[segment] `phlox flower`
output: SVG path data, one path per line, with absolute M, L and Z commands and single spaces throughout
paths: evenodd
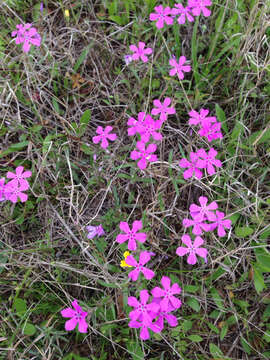
M 172 309 L 176 309 L 180 308 L 181 304 L 180 300 L 173 295 L 178 294 L 180 294 L 181 290 L 181 289 L 177 283 L 175 283 L 171 286 L 170 287 L 170 282 L 171 282 L 170 278 L 166 276 L 162 276 L 161 283 L 164 289 L 162 289 L 159 287 L 155 287 L 151 292 L 154 298 L 161 298 L 160 301 L 160 307 L 161 311 L 167 312 L 169 309 L 170 305 Z
M 175 112 L 176 112 L 174 107 L 169 107 L 169 106 L 171 103 L 171 98 L 167 97 L 166 97 L 162 105 L 159 99 L 155 99 L 153 102 L 155 108 L 152 109 L 151 114 L 155 116 L 159 114 L 160 114 L 160 116 L 159 120 L 163 122 L 167 120 L 167 116 L 170 114 L 175 114 Z
M 198 158 L 199 156 L 197 163 L 197 167 L 202 169 L 205 168 L 210 176 L 216 173 L 216 171 L 214 167 L 215 166 L 220 168 L 222 165 L 221 161 L 215 158 L 217 154 L 217 152 L 214 148 L 210 148 L 210 149 L 208 153 L 202 148 L 197 151 Z
M 232 223 L 230 219 L 224 219 L 225 215 L 224 213 L 217 210 L 216 213 L 216 220 L 212 223 L 210 225 L 210 230 L 213 230 L 217 228 L 218 236 L 223 237 L 226 235 L 225 228 L 229 229 L 231 227 L 231 223 Z
M 156 313 L 159 311 L 159 307 L 161 307 L 156 303 L 151 303 L 147 304 L 148 301 L 150 296 L 147 290 L 145 289 L 140 291 L 140 303 L 134 296 L 128 297 L 128 305 L 135 308 L 134 309 L 134 310 L 129 313 L 129 316 L 131 320 L 137 320 L 141 321 L 145 324 L 147 325 L 151 323 L 152 321 L 151 317 L 149 313 L 152 312 Z
M 156 323 L 151 323 L 146 325 L 144 322 L 142 322 L 131 320 L 128 325 L 131 328 L 141 328 L 140 333 L 140 339 L 143 340 L 147 340 L 150 338 L 150 334 L 149 333 L 148 328 L 152 330 L 153 332 L 158 333 L 162 331 L 162 327 L 161 329 Z
M 200 235 L 204 232 L 202 231 L 210 231 L 211 229 L 209 224 L 202 222 L 202 220 L 200 219 L 196 219 L 196 217 L 195 215 L 195 219 L 189 219 L 185 218 L 182 222 L 183 226 L 187 228 L 188 227 L 193 226 L 192 233 L 195 235 Z
M 222 123 L 218 122 L 213 123 L 213 124 L 202 127 L 198 132 L 200 136 L 205 137 L 206 137 L 209 142 L 210 142 L 213 140 L 220 139 L 218 138 L 222 139 L 223 137 L 221 130 L 221 124 Z
M 6 199 L 11 201 L 12 203 L 16 203 L 20 198 L 21 202 L 26 202 L 28 197 L 28 195 L 23 192 L 29 189 L 29 185 L 28 182 L 25 182 L 21 184 L 21 185 L 11 181 L 12 182 L 7 183 L 5 187 L 4 194 Z
M 188 7 L 184 7 L 181 3 L 178 3 L 174 5 L 174 8 L 172 8 L 172 15 L 180 15 L 177 20 L 179 24 L 184 24 L 186 21 L 186 17 L 189 22 L 193 22 L 194 20 L 193 16 L 190 14 L 191 10 L 191 8 L 187 6 Z
M 177 326 L 178 322 L 177 317 L 169 313 L 176 309 L 172 306 L 169 302 L 167 311 L 165 311 L 160 308 L 157 314 L 150 314 L 153 316 L 157 315 L 157 319 L 154 324 L 160 328 L 162 330 L 164 327 L 164 319 L 166 319 L 166 320 L 171 327 L 173 327 Z M 153 298 L 153 299 L 152 303 L 156 303 L 160 305 L 161 301 L 162 301 L 161 298 Z
M 137 126 L 137 130 L 141 135 L 141 141 L 145 143 L 147 143 L 152 135 L 153 139 L 157 141 L 162 140 L 163 137 L 162 136 L 159 132 L 156 131 L 160 129 L 161 124 L 159 121 L 155 121 L 150 115 L 146 115 L 145 120 Z
M 17 30 L 13 31 L 11 35 L 12 37 L 16 36 L 15 43 L 19 44 L 23 43 L 23 50 L 24 52 L 28 52 L 30 50 L 31 44 L 36 46 L 40 46 L 41 42 L 41 37 L 37 32 L 36 28 L 32 27 L 33 26 L 29 23 L 25 24 L 26 25 L 20 24 L 16 25 Z
M 132 160 L 136 160 L 140 159 L 137 164 L 139 168 L 143 170 L 147 167 L 147 163 L 157 161 L 157 157 L 155 154 L 151 154 L 156 151 L 157 147 L 156 144 L 149 144 L 146 148 L 146 144 L 142 141 L 138 141 L 136 145 L 139 151 L 135 150 L 132 151 L 130 157 Z
M 96 133 L 99 135 L 93 137 L 92 140 L 94 143 L 95 144 L 99 143 L 101 140 L 101 146 L 104 150 L 105 149 L 107 148 L 109 144 L 107 139 L 114 141 L 117 137 L 118 136 L 114 133 L 109 134 L 111 132 L 113 128 L 110 126 L 106 126 L 104 130 L 103 130 L 102 126 L 98 126 Z
M 143 42 L 139 42 L 138 45 L 138 47 L 135 45 L 134 44 L 129 47 L 132 52 L 133 50 L 132 58 L 133 60 L 137 60 L 141 58 L 141 59 L 145 64 L 148 60 L 148 57 L 145 55 L 149 55 L 152 54 L 152 48 L 145 48 L 145 43 Z
M 192 265 L 196 264 L 197 260 L 196 254 L 197 255 L 204 258 L 205 262 L 207 262 L 207 249 L 199 247 L 204 243 L 204 241 L 201 237 L 197 236 L 194 241 L 194 243 L 193 244 L 189 235 L 183 235 L 181 239 L 182 239 L 182 242 L 188 247 L 178 247 L 176 251 L 176 254 L 180 256 L 185 256 L 183 255 L 189 254 L 188 258 L 187 260 L 188 264 Z
M 156 26 L 159 30 L 160 29 L 164 27 L 164 22 L 168 25 L 172 25 L 173 23 L 173 19 L 174 18 L 170 17 L 171 13 L 171 8 L 169 7 L 162 8 L 164 7 L 161 5 L 154 7 L 155 13 L 151 13 L 149 17 L 150 21 L 158 21 L 156 22 Z
M 132 251 L 136 250 L 137 248 L 136 240 L 142 243 L 146 242 L 147 235 L 146 233 L 140 232 L 138 234 L 138 230 L 142 229 L 143 225 L 141 220 L 137 220 L 132 223 L 132 228 L 131 230 L 127 222 L 120 222 L 119 226 L 122 231 L 126 233 L 117 235 L 116 240 L 118 243 L 122 243 L 128 240 L 128 249 Z
M 185 56 L 181 56 L 178 61 L 174 58 L 173 58 L 169 60 L 169 64 L 173 67 L 170 71 L 169 74 L 171 76 L 178 75 L 179 79 L 183 80 L 184 78 L 184 72 L 190 72 L 191 70 L 191 66 L 189 65 L 184 65 L 185 61 L 186 63 L 186 58 Z
M 189 162 L 186 158 L 182 158 L 179 163 L 179 166 L 182 168 L 188 168 L 188 169 L 184 171 L 183 176 L 185 180 L 192 177 L 194 175 L 197 179 L 201 179 L 202 175 L 202 173 L 198 168 L 197 166 L 198 156 L 196 153 L 192 152 L 190 154 L 190 160 Z
M 128 136 L 132 136 L 136 134 L 136 131 L 137 133 L 139 129 L 139 125 L 141 125 L 146 117 L 147 116 L 145 112 L 139 112 L 138 114 L 137 121 L 135 118 L 131 117 L 128 119 L 127 125 L 131 127 L 128 128 Z
M 207 197 L 202 196 L 200 197 L 199 198 L 199 202 L 201 206 L 199 206 L 195 204 L 191 204 L 189 210 L 193 218 L 199 221 L 205 221 L 203 220 L 207 219 L 210 221 L 215 221 L 216 219 L 216 215 L 212 212 L 218 208 L 218 204 L 214 201 L 208 205 L 207 204 L 208 200 Z
M 32 173 L 31 171 L 25 171 L 24 173 L 24 167 L 22 166 L 18 166 L 15 171 L 15 173 L 8 171 L 6 176 L 7 176 L 8 179 L 13 179 L 7 184 L 13 184 L 16 186 L 21 185 L 25 185 L 29 187 L 28 181 L 24 179 L 31 177 Z
M 87 324 L 85 319 L 88 313 L 83 311 L 79 305 L 78 304 L 77 300 L 75 299 L 72 303 L 73 309 L 69 307 L 61 311 L 61 315 L 65 318 L 71 318 L 70 320 L 66 321 L 65 326 L 65 331 L 69 331 L 73 330 L 76 326 L 78 323 L 78 331 L 81 333 L 85 333 L 87 332 L 88 324 Z
M 124 260 L 121 260 L 120 266 L 123 268 L 126 267 L 132 267 L 132 266 L 127 264 L 125 260 L 126 260 L 127 256 L 131 255 L 130 254 L 130 253 L 129 251 L 125 251 L 123 255 L 124 256 Z
M 131 271 L 128 275 L 132 280 L 132 281 L 136 281 L 137 280 L 140 273 L 141 272 L 143 273 L 144 277 L 148 280 L 152 279 L 155 275 L 154 271 L 151 270 L 143 266 L 151 259 L 152 254 L 146 251 L 141 251 L 139 259 L 139 264 L 132 255 L 129 255 L 126 259 L 126 263 L 131 266 L 135 268 L 135 269 Z
M 189 119 L 189 125 L 200 125 L 201 127 L 210 126 L 211 126 L 211 123 L 215 123 L 217 121 L 216 117 L 207 117 L 209 110 L 205 109 L 201 109 L 199 113 L 197 111 L 193 110 L 192 109 L 189 113 L 190 118 Z
M 87 231 L 89 232 L 87 236 L 88 239 L 91 239 L 95 237 L 96 236 L 101 236 L 105 234 L 105 232 L 101 224 L 97 226 L 86 226 Z
M 191 9 L 194 16 L 199 16 L 201 13 L 202 12 L 204 16 L 208 17 L 209 15 L 210 17 L 211 11 L 205 6 L 211 6 L 212 4 L 211 0 L 188 0 L 188 5 Z
M 5 200 L 5 178 L 1 178 L 0 181 L 0 202 Z

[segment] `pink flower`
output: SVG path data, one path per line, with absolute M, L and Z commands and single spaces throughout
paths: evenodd
M 174 68 L 170 70 L 169 74 L 170 76 L 174 76 L 176 74 L 178 75 L 179 79 L 183 80 L 184 78 L 184 72 L 190 72 L 191 70 L 191 66 L 189 65 L 182 65 L 186 62 L 186 58 L 185 56 L 181 56 L 177 62 L 175 58 L 173 58 L 169 60 L 169 64 Z
M 215 211 L 218 207 L 218 205 L 215 201 L 207 205 L 206 205 L 208 201 L 207 197 L 202 196 L 200 197 L 199 198 L 199 202 L 201 206 L 199 206 L 195 204 L 191 204 L 189 209 L 192 217 L 197 220 L 199 221 L 203 221 L 207 218 L 210 221 L 214 221 L 216 220 L 216 216 L 213 212 L 214 209 Z
M 138 133 L 139 128 L 138 126 L 143 123 L 144 120 L 146 116 L 146 113 L 144 112 L 139 112 L 138 115 L 138 120 L 134 119 L 136 118 L 130 117 L 128 120 L 127 125 L 131 127 L 128 130 L 128 136 L 132 136 L 136 134 L 137 131 Z
M 201 221 L 202 220 L 197 220 L 195 215 L 195 219 L 186 219 L 188 218 L 183 219 L 182 223 L 184 227 L 188 227 L 193 226 L 192 233 L 195 235 L 200 235 L 204 232 L 202 231 L 206 231 L 206 232 L 211 230 L 210 225 Z
M 160 328 L 162 330 L 164 327 L 164 319 L 166 319 L 166 320 L 170 326 L 174 327 L 177 326 L 178 322 L 177 317 L 169 313 L 174 310 L 174 308 L 169 302 L 168 306 L 168 310 L 166 311 L 159 309 L 159 312 L 156 314 L 152 314 L 153 316 L 155 315 L 158 317 L 154 324 Z M 153 298 L 153 299 L 152 303 L 156 303 L 160 305 L 161 301 L 162 301 L 161 298 Z
M 131 55 L 133 60 L 137 60 L 140 58 L 145 64 L 148 60 L 148 59 L 146 55 L 148 55 L 152 54 L 152 48 L 146 48 L 145 50 L 145 43 L 143 42 L 139 42 L 138 44 L 138 48 L 136 45 L 130 45 L 129 49 L 135 53 Z
M 176 254 L 180 256 L 185 256 L 183 255 L 189 254 L 188 258 L 187 260 L 188 264 L 192 265 L 196 264 L 197 260 L 196 254 L 197 255 L 204 258 L 205 262 L 207 262 L 207 249 L 199 247 L 204 243 L 204 241 L 201 237 L 197 236 L 195 239 L 193 245 L 189 235 L 183 235 L 181 239 L 182 239 L 182 242 L 188 247 L 178 247 L 176 251 Z
M 97 235 L 97 236 L 101 236 L 105 234 L 105 232 L 101 224 L 97 226 L 86 226 L 87 231 L 89 232 L 87 236 L 88 239 L 92 239 L 93 238 Z
M 131 266 L 135 268 L 135 269 L 131 271 L 128 275 L 132 280 L 132 281 L 136 281 L 137 280 L 140 273 L 141 272 L 143 273 L 144 277 L 148 280 L 152 279 L 155 275 L 154 271 L 151 270 L 143 266 L 151 259 L 151 255 L 148 251 L 143 251 L 140 253 L 139 264 L 132 255 L 129 255 L 126 259 L 126 263 Z
M 24 179 L 31 177 L 32 173 L 31 171 L 27 171 L 23 172 L 24 171 L 24 167 L 22 166 L 18 166 L 15 171 L 15 173 L 8 171 L 7 175 L 6 175 L 8 179 L 13 179 L 7 184 L 13 184 L 16 186 L 21 185 L 25 185 L 29 187 L 28 181 Z
M 194 175 L 197 179 L 201 179 L 202 175 L 202 173 L 197 167 L 198 156 L 196 153 L 192 152 L 190 154 L 190 160 L 189 162 L 186 158 L 182 158 L 179 163 L 179 166 L 182 168 L 188 168 L 188 169 L 184 171 L 183 176 L 185 180 L 192 177 Z
M 0 181 L 0 202 L 5 200 L 5 178 L 1 178 Z
M 148 162 L 152 162 L 157 161 L 157 157 L 155 154 L 151 154 L 156 151 L 157 147 L 156 144 L 149 144 L 147 148 L 146 149 L 146 144 L 142 141 L 138 141 L 136 145 L 139 151 L 133 150 L 135 151 L 132 151 L 130 156 L 132 160 L 136 160 L 140 159 L 137 164 L 139 168 L 143 170 L 144 169 L 146 168 Z
M 207 138 L 209 142 L 210 142 L 219 138 L 222 139 L 223 137 L 222 133 L 221 132 L 221 123 L 219 122 L 217 122 L 213 124 L 208 126 L 204 126 L 203 128 L 198 131 L 199 135 L 203 137 L 203 136 Z
M 158 333 L 162 331 L 162 327 L 161 329 L 156 323 L 151 323 L 147 325 L 145 323 L 137 321 L 131 320 L 128 325 L 131 328 L 141 328 L 140 334 L 140 338 L 141 340 L 145 340 L 149 339 L 150 335 L 149 334 L 148 328 L 152 330 L 153 332 Z
M 188 5 L 192 10 L 193 15 L 195 16 L 199 16 L 202 11 L 203 15 L 207 17 L 210 16 L 211 12 L 210 10 L 205 7 L 207 6 L 211 6 L 212 4 L 211 0 L 188 0 Z
M 117 235 L 116 240 L 120 244 L 128 240 L 128 249 L 132 251 L 136 250 L 137 248 L 136 240 L 142 243 L 144 243 L 145 242 L 147 238 L 147 234 L 142 232 L 138 233 L 138 230 L 142 229 L 143 226 L 142 221 L 135 220 L 132 225 L 132 229 L 131 231 L 127 222 L 120 222 L 120 229 L 126 234 L 121 234 Z
M 72 302 L 72 306 L 73 306 L 75 310 L 71 308 L 62 309 L 61 314 L 64 318 L 71 318 L 70 320 L 66 321 L 65 326 L 65 330 L 68 331 L 74 330 L 74 329 L 78 323 L 78 331 L 81 333 L 85 333 L 87 332 L 88 324 L 87 324 L 85 319 L 88 313 L 83 311 L 82 310 L 78 303 L 76 299 Z
M 216 118 L 217 117 L 207 117 L 209 110 L 205 109 L 201 109 L 199 114 L 197 111 L 193 110 L 189 112 L 190 117 L 189 121 L 189 125 L 201 125 L 201 127 L 210 126 L 211 126 L 211 123 L 215 123 L 217 121 Z
M 127 66 L 133 61 L 132 55 L 129 54 L 124 56 L 124 60 Z
M 36 46 L 40 46 L 41 42 L 41 37 L 37 32 L 36 28 L 30 26 L 33 26 L 29 23 L 28 23 L 24 25 L 22 24 L 16 25 L 17 30 L 13 31 L 11 35 L 13 37 L 17 35 L 15 42 L 17 44 L 24 43 L 23 46 L 23 51 L 27 53 L 30 49 L 31 44 L 35 45 Z
M 160 114 L 160 116 L 159 120 L 163 122 L 167 120 L 167 115 L 170 114 L 175 114 L 175 112 L 176 112 L 174 107 L 169 107 L 169 106 L 171 102 L 171 98 L 167 97 L 166 97 L 163 103 L 163 104 L 157 99 L 154 100 L 153 103 L 155 107 L 155 108 L 152 109 L 151 114 L 155 116 L 159 114 Z
M 154 9 L 156 13 L 151 13 L 149 17 L 150 21 L 156 21 L 157 19 L 156 26 L 159 30 L 160 29 L 164 27 L 164 22 L 168 25 L 174 24 L 173 23 L 173 18 L 170 17 L 171 13 L 171 8 L 169 7 L 165 7 L 164 10 L 162 5 L 158 5 L 160 6 L 156 6 Z
M 26 202 L 28 197 L 28 195 L 23 192 L 29 189 L 29 185 L 28 182 L 26 182 L 20 185 L 15 182 L 14 182 L 10 181 L 12 182 L 7 183 L 4 191 L 6 199 L 12 201 L 10 202 L 15 203 L 18 201 L 18 197 L 21 201 L 22 202 Z
M 219 212 L 217 209 L 216 214 L 216 220 L 214 223 L 210 224 L 210 230 L 215 230 L 213 229 L 218 228 L 218 236 L 223 237 L 227 234 L 226 233 L 224 229 L 225 228 L 229 229 L 231 226 L 231 220 L 229 219 L 222 220 L 225 216 L 226 215 L 222 212 Z
M 146 115 L 145 120 L 137 126 L 137 130 L 141 135 L 141 141 L 145 143 L 146 143 L 150 140 L 151 135 L 153 139 L 157 141 L 162 140 L 162 135 L 156 130 L 159 130 L 161 125 L 159 121 L 155 121 L 150 115 Z
M 107 148 L 109 144 L 107 139 L 114 141 L 117 137 L 117 135 L 115 133 L 109 134 L 113 128 L 110 126 L 106 126 L 104 130 L 103 129 L 100 125 L 95 132 L 99 135 L 98 136 L 94 136 L 92 139 L 95 144 L 99 143 L 101 140 L 101 146 L 104 150 L 105 149 Z
M 152 321 L 151 317 L 149 313 L 150 312 L 158 313 L 159 309 L 159 305 L 155 303 L 153 303 L 147 304 L 147 303 L 149 299 L 149 295 L 148 291 L 144 289 L 140 291 L 140 298 L 141 302 L 140 302 L 134 297 L 128 297 L 128 305 L 135 308 L 134 309 L 134 310 L 129 313 L 129 316 L 131 320 L 137 320 L 141 321 L 145 324 L 147 325 L 151 323 Z
M 222 165 L 221 161 L 215 158 L 217 154 L 217 152 L 214 148 L 210 148 L 210 149 L 208 153 L 203 149 L 199 149 L 197 152 L 198 158 L 199 156 L 197 163 L 198 168 L 206 168 L 209 175 L 212 175 L 216 173 L 216 171 L 214 167 L 214 165 L 217 167 L 221 167 Z
M 170 278 L 163 276 L 161 280 L 161 283 L 164 289 L 158 288 L 160 287 L 155 287 L 151 292 L 154 297 L 157 298 L 162 298 L 160 302 L 160 307 L 161 311 L 163 311 L 167 312 L 170 304 L 173 309 L 179 309 L 181 305 L 181 301 L 173 295 L 176 294 L 180 294 L 181 290 L 181 289 L 177 283 L 176 283 L 171 286 L 170 285 Z
M 181 4 L 180 3 L 173 5 L 175 6 L 172 10 L 172 15 L 180 15 L 177 20 L 179 24 L 184 24 L 186 20 L 186 17 L 189 22 L 193 22 L 194 20 L 194 19 L 190 13 L 191 12 L 191 8 L 189 7 L 185 7 Z

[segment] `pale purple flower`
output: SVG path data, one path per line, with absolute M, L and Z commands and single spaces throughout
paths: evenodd
M 43 12 L 43 2 L 41 2 L 40 5 L 40 11 Z
M 139 232 L 137 231 L 142 229 L 143 225 L 141 220 L 135 220 L 132 225 L 132 229 L 131 230 L 127 222 L 120 222 L 119 228 L 126 234 L 121 234 L 117 235 L 116 240 L 120 244 L 128 240 L 128 249 L 132 251 L 136 250 L 137 246 L 136 241 L 143 243 L 145 242 L 147 238 L 147 234 L 143 232 Z
M 205 6 L 211 6 L 212 4 L 211 0 L 188 0 L 188 5 L 192 10 L 193 15 L 195 16 L 199 16 L 201 13 L 202 12 L 204 16 L 208 17 L 209 15 L 210 17 L 211 11 Z
M 190 118 L 189 121 L 189 125 L 200 125 L 201 127 L 210 126 L 211 126 L 211 123 L 215 123 L 217 121 L 216 117 L 207 117 L 209 110 L 205 109 L 201 109 L 199 113 L 197 111 L 193 110 L 192 109 L 189 113 Z
M 153 139 L 157 141 L 162 140 L 162 135 L 156 130 L 159 130 L 161 125 L 159 121 L 155 121 L 150 115 L 146 115 L 145 119 L 142 123 L 138 124 L 137 129 L 137 133 L 138 131 L 141 135 L 141 140 L 142 142 L 146 143 L 150 140 L 151 135 Z
M 6 199 L 11 201 L 12 203 L 16 203 L 20 198 L 21 202 L 26 202 L 28 197 L 28 195 L 23 192 L 29 189 L 29 185 L 28 182 L 22 183 L 21 185 L 15 182 L 14 182 L 10 181 L 12 182 L 7 183 L 4 190 L 4 194 Z
M 17 30 L 13 31 L 11 35 L 12 37 L 16 36 L 15 43 L 19 44 L 23 43 L 23 51 L 27 53 L 30 49 L 31 45 L 32 44 L 36 46 L 40 46 L 41 42 L 41 36 L 37 33 L 37 29 L 33 27 L 30 23 L 24 24 L 26 25 L 20 24 L 16 25 Z
M 132 255 L 129 255 L 126 259 L 126 263 L 131 266 L 135 268 L 135 269 L 131 271 L 128 275 L 132 280 L 132 281 L 136 281 L 137 280 L 140 273 L 141 272 L 143 273 L 144 277 L 148 280 L 152 279 L 155 275 L 154 271 L 151 270 L 143 266 L 151 259 L 151 255 L 150 253 L 146 251 L 141 251 L 139 259 L 139 264 Z
M 149 17 L 150 21 L 158 21 L 156 22 L 156 26 L 159 30 L 160 29 L 164 27 L 164 22 L 168 25 L 172 25 L 173 23 L 173 19 L 174 18 L 170 17 L 171 13 L 171 8 L 169 7 L 165 7 L 164 10 L 162 5 L 161 5 L 154 7 L 155 13 L 151 13 Z
M 167 97 L 166 97 L 162 105 L 159 99 L 155 99 L 153 102 L 155 108 L 152 109 L 151 114 L 155 116 L 159 114 L 160 114 L 160 116 L 159 120 L 163 122 L 167 120 L 168 113 L 169 114 L 175 114 L 175 112 L 176 112 L 174 107 L 169 107 L 169 106 L 171 103 L 171 98 Z
M 151 154 L 156 151 L 157 147 L 156 144 L 149 144 L 147 148 L 146 149 L 146 144 L 142 141 L 138 141 L 136 145 L 139 151 L 135 150 L 132 151 L 130 156 L 132 160 L 136 160 L 140 159 L 137 164 L 139 168 L 143 170 L 147 167 L 147 163 L 157 161 L 157 157 L 155 154 Z
M 154 324 L 160 328 L 162 330 L 164 327 L 164 319 L 166 319 L 166 320 L 170 326 L 174 327 L 177 326 L 178 322 L 177 317 L 169 313 L 176 309 L 174 308 L 169 302 L 167 311 L 162 311 L 160 307 L 158 314 L 151 313 L 151 314 L 154 318 L 155 314 L 158 317 Z M 161 298 L 153 298 L 153 299 L 152 303 L 156 303 L 160 305 L 160 304 L 162 300 Z
M 101 146 L 104 150 L 105 149 L 107 148 L 109 144 L 107 139 L 114 141 L 117 137 L 118 136 L 114 133 L 110 134 L 113 128 L 110 126 L 106 126 L 104 130 L 103 130 L 102 126 L 98 126 L 96 133 L 99 135 L 93 137 L 92 140 L 95 144 L 99 143 L 101 140 Z
M 224 228 L 228 229 L 231 227 L 231 223 L 232 223 L 230 219 L 224 219 L 225 215 L 224 213 L 217 210 L 216 213 L 216 219 L 214 223 L 210 224 L 210 230 L 218 229 L 218 236 L 223 237 L 226 235 L 225 229 Z
M 129 315 L 130 319 L 134 321 L 138 320 L 143 322 L 144 324 L 148 325 L 152 322 L 153 318 L 150 314 L 150 312 L 158 313 L 160 306 L 156 303 L 152 303 L 152 302 L 148 304 L 147 303 L 149 299 L 149 295 L 148 291 L 145 289 L 140 291 L 140 303 L 134 296 L 128 297 L 128 305 L 135 308 L 134 309 L 134 310 L 129 313 Z
M 144 120 L 146 116 L 146 113 L 144 112 L 139 112 L 138 115 L 138 120 L 134 119 L 136 118 L 130 117 L 128 120 L 127 125 L 131 127 L 128 128 L 128 136 L 132 136 L 136 134 L 136 131 L 137 133 L 139 128 L 138 126 L 143 123 Z
M 135 60 L 137 60 L 141 58 L 141 59 L 145 64 L 148 60 L 148 57 L 145 55 L 149 55 L 152 54 L 152 48 L 145 48 L 145 43 L 143 42 L 139 42 L 138 44 L 138 48 L 135 44 L 129 46 L 130 50 L 134 52 L 132 55 L 132 59 Z
M 181 289 L 177 283 L 175 283 L 171 286 L 170 287 L 170 282 L 171 282 L 170 278 L 166 276 L 162 276 L 161 283 L 164 289 L 159 288 L 161 287 L 156 287 L 151 291 L 152 295 L 156 298 L 162 298 L 160 302 L 160 307 L 161 311 L 167 312 L 169 310 L 169 306 L 170 304 L 173 309 L 177 309 L 181 307 L 181 301 L 173 295 L 178 294 L 180 294 L 181 290 Z
M 215 158 L 217 154 L 217 152 L 214 148 L 210 148 L 209 152 L 208 153 L 202 148 L 197 151 L 198 158 L 199 156 L 197 163 L 198 168 L 206 168 L 207 171 L 209 175 L 212 175 L 216 173 L 216 171 L 214 167 L 215 166 L 220 168 L 222 165 L 221 161 Z
M 202 127 L 203 128 L 198 131 L 199 135 L 203 137 L 203 136 L 206 137 L 209 142 L 210 142 L 213 140 L 220 139 L 218 138 L 222 139 L 223 137 L 221 130 L 221 123 L 219 122 L 217 122 L 211 125 Z
M 88 232 L 87 238 L 90 239 L 94 238 L 96 236 L 101 236 L 105 234 L 105 232 L 101 224 L 97 226 L 86 226 L 86 228 Z
M 186 21 L 186 17 L 189 22 L 193 22 L 194 20 L 193 16 L 190 14 L 191 10 L 191 8 L 187 6 L 188 7 L 184 7 L 182 4 L 178 3 L 174 5 L 176 7 L 172 8 L 172 13 L 175 17 L 175 15 L 180 15 L 177 20 L 179 24 L 184 24 Z
M 8 171 L 7 175 L 6 175 L 8 179 L 13 179 L 7 184 L 15 184 L 15 186 L 21 185 L 25 185 L 29 187 L 28 181 L 24 179 L 31 177 L 32 173 L 31 171 L 25 171 L 24 173 L 24 168 L 23 166 L 19 166 L 15 169 L 15 173 Z
M 192 177 L 194 175 L 197 179 L 201 179 L 202 175 L 202 172 L 198 169 L 197 164 L 198 156 L 196 153 L 192 152 L 190 154 L 190 160 L 189 162 L 186 158 L 182 158 L 179 163 L 179 166 L 182 168 L 188 168 L 188 169 L 184 171 L 183 176 L 185 180 Z
M 74 329 L 78 323 L 78 331 L 81 333 L 85 333 L 87 332 L 88 324 L 87 324 L 85 319 L 88 313 L 83 311 L 79 305 L 78 304 L 77 300 L 75 299 L 72 303 L 73 309 L 69 307 L 69 308 L 64 309 L 61 311 L 61 315 L 65 318 L 71 318 L 70 320 L 66 321 L 65 326 L 65 330 L 68 331 L 74 330 Z
M 133 61 L 132 55 L 129 54 L 124 56 L 124 60 L 127 66 L 128 65 Z
M 196 264 L 197 260 L 196 254 L 197 255 L 201 257 L 204 258 L 205 262 L 207 262 L 207 249 L 199 247 L 204 243 L 204 241 L 201 237 L 197 236 L 194 241 L 194 243 L 192 243 L 192 241 L 189 235 L 183 235 L 181 239 L 182 239 L 182 242 L 188 247 L 178 247 L 176 251 L 176 254 L 180 256 L 185 256 L 183 255 L 189 254 L 188 258 L 187 260 L 188 264 L 192 265 Z
M 178 61 L 174 58 L 173 58 L 169 60 L 169 64 L 173 67 L 170 71 L 169 74 L 171 76 L 178 75 L 179 79 L 183 80 L 184 78 L 184 72 L 190 72 L 191 70 L 191 66 L 189 65 L 184 65 L 185 61 L 186 63 L 186 58 L 185 56 L 181 56 Z
M 184 227 L 188 227 L 193 226 L 192 233 L 195 235 L 200 235 L 204 232 L 202 231 L 206 231 L 206 232 L 211 230 L 210 224 L 208 224 L 201 221 L 203 220 L 197 220 L 195 215 L 195 219 L 186 219 L 188 218 L 183 219 L 182 223 Z
M 0 202 L 5 200 L 5 178 L 1 178 L 0 181 Z
M 212 212 L 218 208 L 218 204 L 214 201 L 208 205 L 207 206 L 208 198 L 203 196 L 202 196 L 200 197 L 199 198 L 199 202 L 201 206 L 199 206 L 195 204 L 191 204 L 189 210 L 193 218 L 199 221 L 205 221 L 203 220 L 207 219 L 210 221 L 215 221 L 216 219 L 216 215 Z

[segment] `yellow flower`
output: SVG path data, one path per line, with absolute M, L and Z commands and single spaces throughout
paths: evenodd
M 132 267 L 132 266 L 127 264 L 125 260 L 122 260 L 120 266 L 123 267 Z M 130 255 L 130 252 L 129 251 L 125 251 L 123 255 L 125 259 Z
M 70 15 L 69 11 L 67 8 L 64 12 L 65 17 L 69 17 Z

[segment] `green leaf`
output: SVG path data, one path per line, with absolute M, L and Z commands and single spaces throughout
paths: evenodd
M 244 227 L 237 227 L 235 230 L 236 237 L 237 236 L 243 238 L 248 237 L 250 235 L 254 232 L 254 229 L 250 227 L 246 226 Z
M 23 327 L 22 330 L 23 334 L 26 335 L 31 336 L 35 334 L 37 329 L 36 328 L 33 324 L 27 322 Z
M 77 72 L 77 71 L 82 63 L 83 63 L 87 56 L 90 49 L 93 45 L 93 42 L 91 43 L 85 47 L 80 56 L 75 64 L 73 69 L 76 74 Z
M 128 342 L 127 344 L 127 348 L 131 355 L 133 360 L 139 360 L 144 359 L 144 355 L 143 351 L 140 346 L 139 343 L 133 342 Z
M 204 339 L 200 336 L 198 335 L 192 335 L 188 336 L 188 339 L 194 342 L 200 342 Z
M 215 357 L 220 356 L 224 356 L 223 352 L 220 350 L 218 346 L 212 343 L 209 344 L 209 349 L 212 356 Z
M 97 279 L 97 282 L 102 285 L 106 287 L 112 288 L 116 288 L 119 289 L 120 287 L 121 286 L 114 284 L 116 283 L 107 283 L 99 279 Z
M 245 352 L 249 355 L 251 354 L 252 349 L 249 344 L 245 338 L 241 336 L 240 339 L 242 346 Z
M 85 132 L 88 124 L 89 124 L 91 117 L 91 112 L 88 108 L 83 114 L 80 120 L 80 125 L 78 129 L 77 128 L 76 133 L 78 136 L 82 136 Z
M 268 320 L 270 316 L 270 304 L 268 304 L 262 316 L 262 321 L 264 322 Z
M 27 306 L 25 300 L 21 299 L 22 298 L 18 298 L 14 301 L 13 305 L 15 308 L 17 315 L 22 316 L 27 312 Z
M 182 325 L 183 331 L 185 332 L 189 331 L 192 327 L 192 323 L 193 324 L 191 320 L 184 320 L 183 324 Z
M 255 264 L 252 266 L 254 274 L 253 279 L 255 288 L 258 294 L 266 287 L 264 281 L 264 279 L 262 273 Z
M 0 265 L 5 265 L 3 264 L 7 263 L 8 259 L 9 258 L 5 256 L 0 253 Z M 1 266 L 0 267 L 0 274 L 2 273 L 5 268 Z
M 183 285 L 183 289 L 185 292 L 196 293 L 197 290 L 198 292 L 199 286 L 193 285 L 192 285 Z
M 224 311 L 224 302 L 222 298 L 220 296 L 218 292 L 215 288 L 212 288 L 210 291 L 213 299 L 215 303 L 218 307 L 220 309 Z
M 200 310 L 200 305 L 198 301 L 194 298 L 189 298 L 187 301 L 187 303 L 191 308 L 197 312 Z
M 226 116 L 224 112 L 221 107 L 217 104 L 216 103 L 215 108 L 218 120 L 220 121 L 218 122 L 221 122 L 222 129 L 224 130 L 227 135 L 228 133 L 228 128 L 226 122 Z
M 227 323 L 225 322 L 226 323 L 222 326 L 220 334 L 220 340 L 222 341 L 225 337 L 227 335 L 228 329 L 229 327 Z

